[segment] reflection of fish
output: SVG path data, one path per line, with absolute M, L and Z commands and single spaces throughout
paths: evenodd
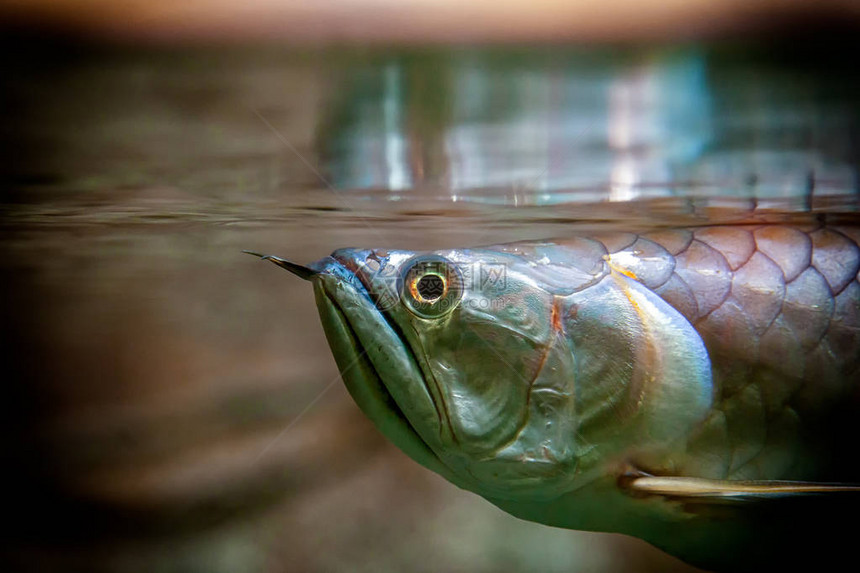
M 313 282 L 323 325 L 349 392 L 380 430 L 416 461 L 517 516 L 560 527 L 630 533 L 701 566 L 732 569 L 774 565 L 781 556 L 796 562 L 804 545 L 821 560 L 851 537 L 830 513 L 856 506 L 857 488 L 834 483 L 857 483 L 859 470 L 853 446 L 853 417 L 860 412 L 860 302 L 858 230 L 761 226 L 658 231 L 642 235 L 615 233 L 591 237 L 439 252 L 420 256 L 401 251 L 343 249 L 308 267 L 265 257 Z

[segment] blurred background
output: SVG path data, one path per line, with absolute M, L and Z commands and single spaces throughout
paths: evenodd
M 860 20 L 857 2 L 770 0 L 743 2 L 627 0 L 599 5 L 587 2 L 331 0 L 313 3 L 196 1 L 2 1 L 0 5 L 0 39 L 3 54 L 0 180 L 0 337 L 5 385 L 0 437 L 4 513 L 0 562 L 4 571 L 217 572 L 427 571 L 692 572 L 691 568 L 637 540 L 617 535 L 565 531 L 519 521 L 418 466 L 385 441 L 349 399 L 327 347 L 308 284 L 240 253 L 245 248 L 309 262 L 345 246 L 433 249 L 568 235 L 575 232 L 759 220 L 830 220 L 857 225 L 860 81 L 852 49 Z

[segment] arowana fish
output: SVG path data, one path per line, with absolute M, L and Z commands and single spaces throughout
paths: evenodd
M 855 422 L 860 411 L 860 231 L 855 227 L 757 225 L 664 230 L 640 234 L 619 233 L 425 253 L 375 249 L 342 249 L 306 268 L 273 256 L 259 255 L 312 282 L 324 329 L 350 394 L 383 434 L 419 463 L 520 518 L 565 528 L 626 533 L 643 539 L 695 565 L 710 569 L 753 570 L 803 562 L 822 564 L 835 554 L 851 554 L 860 487 Z

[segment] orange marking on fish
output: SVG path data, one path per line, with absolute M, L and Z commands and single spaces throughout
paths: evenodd
M 563 302 L 562 298 L 554 295 L 553 303 L 551 311 L 551 325 L 554 330 L 559 333 L 563 332 L 563 326 L 561 320 L 561 306 Z
M 603 258 L 607 263 L 611 270 L 633 279 L 639 281 L 639 279 L 634 272 L 628 269 L 623 267 L 612 261 L 611 255 L 604 255 Z
M 615 275 L 613 277 L 621 289 L 621 291 L 644 323 L 646 319 L 645 315 L 630 291 L 628 285 L 626 284 Z M 609 264 L 611 271 L 633 279 L 638 280 L 636 276 L 633 273 L 618 267 L 610 262 Z

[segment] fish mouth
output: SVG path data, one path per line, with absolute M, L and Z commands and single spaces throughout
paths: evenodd
M 416 379 L 420 372 L 414 356 L 367 294 L 352 281 L 346 282 L 334 273 L 321 272 L 314 280 L 314 291 L 325 332 L 346 387 L 356 403 L 382 433 L 404 452 L 420 464 L 446 477 L 451 476 L 451 472 L 441 461 L 422 435 L 433 435 L 432 426 L 427 425 L 428 419 L 438 420 L 434 406 L 430 415 L 425 406 L 432 403 L 421 381 Z M 421 432 L 402 408 L 395 394 L 413 404 L 416 400 L 424 406 L 418 418 L 426 430 Z M 390 388 L 389 384 L 397 384 L 397 389 Z

